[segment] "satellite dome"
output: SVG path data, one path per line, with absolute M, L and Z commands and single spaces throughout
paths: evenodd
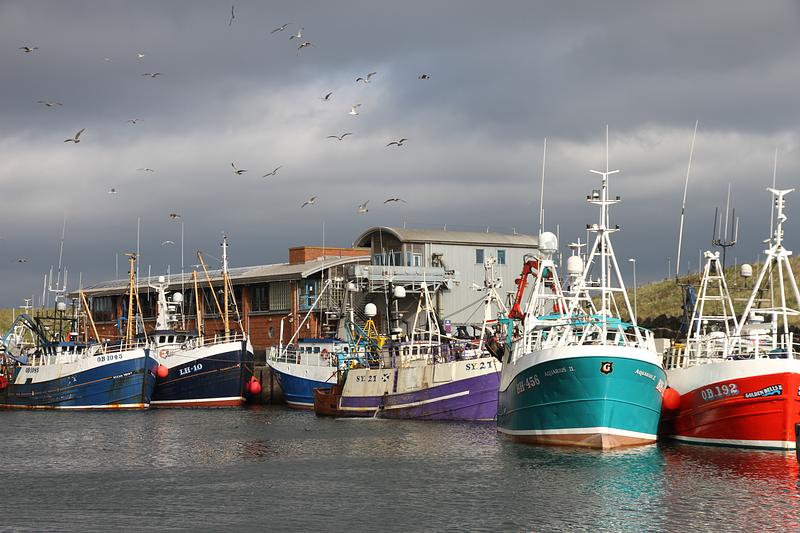
M 400 299 L 405 298 L 406 296 L 406 289 L 402 286 L 398 286 L 394 287 L 394 297 Z
M 539 250 L 544 253 L 550 254 L 555 253 L 558 249 L 558 241 L 556 235 L 550 232 L 544 232 L 539 234 L 538 245 Z
M 180 292 L 176 292 L 172 294 L 172 299 L 173 303 L 179 304 L 183 303 L 184 299 L 183 294 Z
M 753 274 L 753 270 L 751 265 L 746 263 L 745 263 L 741 265 L 740 270 L 740 275 L 745 278 L 750 278 Z
M 165 276 L 161 275 L 159 276 L 158 277 L 158 282 L 162 284 L 165 283 L 166 279 Z
M 376 316 L 377 314 L 377 309 L 376 305 L 372 303 L 367 303 L 364 309 L 364 313 L 368 318 L 372 318 Z
M 567 270 L 568 274 L 577 276 L 583 273 L 584 267 L 584 263 L 582 258 L 578 255 L 574 255 L 567 258 Z
M 59 311 L 66 311 L 67 307 L 66 303 L 62 301 L 58 301 L 56 305 L 56 309 Z

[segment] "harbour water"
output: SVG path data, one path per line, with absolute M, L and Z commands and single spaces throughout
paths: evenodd
M 447 423 L 369 419 L 349 420 L 325 419 L 279 407 L 260 406 L 236 410 L 154 410 L 143 412 L 54 412 L 0 411 L 0 451 L 3 473 L 0 530 L 159 530 L 356 531 L 677 531 L 796 530 L 800 525 L 800 484 L 796 459 L 791 453 L 713 448 L 670 443 L 606 452 L 514 444 L 497 435 L 494 424 Z

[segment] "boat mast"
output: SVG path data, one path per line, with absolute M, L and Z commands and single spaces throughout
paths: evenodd
M 128 253 L 126 254 L 129 258 L 129 288 L 128 313 L 126 327 L 126 344 L 130 347 L 133 341 L 133 332 L 134 320 L 131 315 L 135 315 L 134 306 L 133 308 L 134 300 L 135 270 L 135 264 L 136 258 L 135 254 Z
M 800 310 L 790 309 L 787 304 L 785 281 L 787 277 L 796 302 L 800 303 L 800 292 L 790 264 L 789 256 L 793 253 L 783 247 L 783 239 L 784 235 L 783 224 L 788 218 L 784 213 L 785 201 L 785 196 L 796 189 L 790 189 L 780 190 L 767 188 L 775 197 L 774 203 L 776 224 L 774 232 L 769 241 L 770 248 L 764 252 L 767 256 L 760 271 L 759 276 L 737 327 L 735 336 L 740 338 L 744 326 L 756 300 L 767 271 L 772 275 L 777 268 L 780 306 L 758 310 L 762 312 L 768 312 L 772 314 L 772 322 L 773 348 L 778 348 L 778 325 L 776 319 L 780 315 L 783 327 L 784 344 L 789 358 L 792 358 L 792 346 L 788 320 L 790 315 L 795 316 L 800 315 Z
M 198 337 L 202 337 L 202 319 L 197 278 L 197 270 L 195 269 L 192 273 L 193 284 L 195 301 L 196 313 L 196 325 Z
M 228 341 L 230 336 L 229 313 L 229 302 L 228 279 L 227 239 L 227 237 L 223 233 L 222 251 L 223 249 L 222 260 L 223 264 L 224 310 L 223 318 L 225 337 L 226 341 Z

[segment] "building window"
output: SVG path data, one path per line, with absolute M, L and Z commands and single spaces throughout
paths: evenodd
M 256 312 L 264 312 L 269 310 L 269 286 L 265 284 L 261 285 L 255 285 L 251 287 L 251 311 Z
M 114 318 L 115 310 L 113 297 L 109 296 L 102 297 L 92 297 L 91 306 L 93 318 L 96 322 L 103 322 L 112 321 Z
M 475 263 L 478 264 L 483 264 L 484 262 L 484 249 L 476 249 L 475 252 Z
M 275 330 L 274 326 L 269 326 L 268 331 L 268 336 L 269 338 L 273 338 L 275 334 Z
M 421 267 L 422 265 L 422 254 L 417 253 L 413 253 L 413 261 L 411 265 L 412 266 L 417 267 Z
M 497 264 L 500 265 L 505 265 L 506 263 L 506 251 L 501 249 L 497 251 Z
M 377 266 L 381 266 L 384 264 L 384 260 L 383 254 L 374 254 L 373 259 L 373 264 Z
M 305 284 L 305 303 L 308 308 L 313 305 L 316 298 L 316 281 L 307 281 Z

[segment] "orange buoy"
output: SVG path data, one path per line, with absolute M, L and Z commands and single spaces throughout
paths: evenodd
M 679 392 L 670 387 L 668 387 L 664 390 L 662 402 L 662 406 L 663 410 L 672 410 L 676 409 L 680 406 L 681 396 Z
M 260 383 L 254 375 L 248 384 L 248 391 L 253 395 L 257 395 L 261 392 L 262 388 Z
M 168 368 L 166 366 L 162 365 L 158 365 L 158 366 L 156 370 L 156 376 L 159 378 L 163 379 L 167 377 L 169 372 Z

